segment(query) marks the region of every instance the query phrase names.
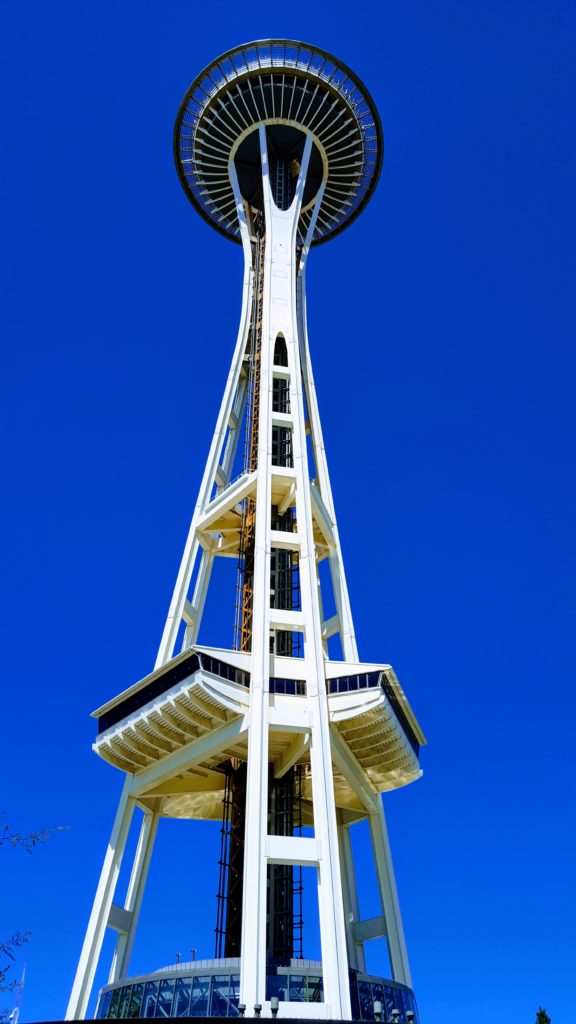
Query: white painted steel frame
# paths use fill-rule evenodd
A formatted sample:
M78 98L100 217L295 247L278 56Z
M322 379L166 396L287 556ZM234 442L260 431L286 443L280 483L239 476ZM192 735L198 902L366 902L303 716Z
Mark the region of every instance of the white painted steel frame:
M131 795L132 776L126 776L109 844L107 849L91 914L66 1014L66 1020L85 1019L105 931L108 924L115 889L124 853L135 802Z
M314 816L315 856L305 861L317 867L319 911L325 1001L320 1012L338 1019L350 1019L351 1014L345 930L334 797L327 698L324 683L324 655L313 528L296 306L296 243L299 211L313 138L307 134L294 200L287 212L276 208L270 188L265 127L260 127L266 236L260 377L258 476L256 515L251 685L251 718L249 739L245 844L245 862L258 868L244 874L240 997L247 1007L266 1003L266 871L270 847L284 849L285 862L304 863L296 838L284 837L281 843L268 837L269 635L278 615L270 606L269 589L271 545L272 399L274 373L272 356L279 333L285 338L288 361L300 581L302 612L284 612L282 625L289 628L291 620L304 634L304 661L306 668L306 700L310 729L310 752ZM298 727L303 719L298 712L291 725Z
M194 579L194 571L198 554L202 547L203 526L208 506L212 504L214 488L224 497L227 489L219 480L228 482L238 444L246 399L246 380L242 376L250 325L254 283L250 238L244 205L240 194L235 167L231 161L229 171L235 192L245 258L242 311L237 341L202 481L155 665L155 670L167 663L174 655L180 625L183 620L186 624L182 649L192 646L198 638L214 557L219 550L203 550L193 589L192 601L188 598ZM294 298L290 297L291 308L296 310L295 332L298 339L299 355L294 379L299 387L302 373L317 479L316 484L326 518L330 569L336 612L326 636L340 633L343 654L345 661L358 662L358 655L349 597L336 520L309 348L306 320L305 268L308 249L305 245L302 253ZM324 191L323 186L319 192L307 239L309 243ZM286 505L278 509L282 515L290 505ZM294 503L294 494L290 493L288 503ZM306 486L311 486L307 477Z
M236 445L242 418L242 408L245 398L245 385L239 387L250 326L250 314L252 306L254 282L250 239L244 206L239 191L235 167L231 162L229 171L237 200L237 212L245 258L245 264L242 293L242 306L238 336L210 450L193 516L156 661L155 668L159 668L173 657L179 628L182 620L200 544L198 532L198 523L212 496L229 430L234 432ZM203 555L200 573L192 603L194 622L191 632L193 637L197 636L204 606L212 562ZM228 449L227 470L231 468L231 460L235 446L234 442ZM192 640L189 633L185 640L187 647Z
M351 1019L348 966L365 969L363 942L378 934L386 934L394 980L410 985L410 975L381 798L343 740L330 728L325 680L328 635L340 634L345 662L359 661L309 351L306 321L305 271L309 246L323 195L320 188L298 269L296 255L298 217L313 137L308 133L292 207L283 212L274 205L269 181L265 127L260 128L266 230L260 384L258 467L256 471L256 525L250 707L246 715L189 744L134 776L127 775L65 1019L84 1018L107 924L119 932L110 972L110 982L126 976L158 821L157 814L145 813L124 908L114 907L113 897L137 796L197 761L209 749L225 748L237 735L248 732L248 763L245 862L259 867L244 874L240 1000L249 1008L262 1003L265 1016L270 1016L270 1004L266 1002L266 868L268 863L312 864L317 870L325 1003L305 1005L306 1017ZM215 495L226 496L247 398L244 366L254 295L254 276L250 229L233 162L228 169L235 197L245 259L240 327L218 419L156 661L156 669L172 659L182 620L186 624L183 649L196 643L217 547L209 544L209 510ZM296 506L297 533L289 537L290 547L298 551L302 610L280 613L269 606L270 549L287 541L271 529L272 474L282 472L272 465L272 397L274 376L273 351L278 333L285 338L289 366L281 371L289 384L294 483L281 510ZM314 840L268 836L268 734L272 728L296 733L281 773L309 746L314 814ZM369 820L383 914L372 921L360 922L348 826L336 818L332 760L348 777L365 807ZM274 625L303 632L306 696L297 713L274 711L269 702L269 637ZM327 546L336 613L328 622L323 622L313 527L313 508L319 513ZM306 400L316 477L312 485L307 449L304 395ZM281 1014L302 1015L304 1008L287 1003L282 1005Z

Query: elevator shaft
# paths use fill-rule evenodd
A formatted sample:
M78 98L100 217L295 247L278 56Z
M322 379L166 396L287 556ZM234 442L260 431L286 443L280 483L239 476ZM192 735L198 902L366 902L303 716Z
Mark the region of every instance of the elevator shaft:
M242 898L244 863L246 784L246 763L229 760L226 765L226 773L221 831L220 876L219 883L215 957L237 957L241 954ZM302 870L289 865L273 865L268 868L267 881L267 956L270 961L283 960L302 955ZM301 767L294 767L279 779L274 778L273 766L269 765L268 830L270 835L291 836L302 832Z
M244 860L244 828L246 789L246 765L226 764L226 785L223 803L222 840L216 935L216 956L240 956L242 875ZM260 396L260 372L262 357L262 313L266 238L257 225L252 245L253 295L246 359L248 373L244 471L252 472L258 468ZM297 886L294 885L295 869L290 865L274 865L267 868L267 957L274 959L291 958L295 952L295 895L301 908L302 870L297 868ZM256 501L248 497L243 503L238 566L238 601L234 641L236 650L251 651L254 586ZM297 797L295 779L301 789L299 770L292 769L280 779L275 779L271 764L269 770L268 834L292 836L296 827L301 829L301 817L294 809L302 804ZM272 547L270 558L270 607L292 611L300 608L299 568L297 552ZM300 166L298 161L274 159L271 166L274 199L279 209L287 209L294 195L294 183ZM272 464L287 467L293 466L292 431L288 427L272 425ZM293 631L275 629L270 634L270 653L290 657L301 655L301 637ZM273 381L272 412L290 413L290 386L286 379L277 376ZM281 513L274 504L270 510L272 529L284 532L296 532L295 510L291 508ZM287 368L288 360L285 338L281 334L274 340L273 365ZM297 946L302 956L301 910L296 916Z

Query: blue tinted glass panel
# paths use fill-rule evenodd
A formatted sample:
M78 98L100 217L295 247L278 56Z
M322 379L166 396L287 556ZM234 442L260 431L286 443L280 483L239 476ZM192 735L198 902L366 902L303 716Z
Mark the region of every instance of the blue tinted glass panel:
M127 1015L130 1000L131 986L128 985L122 989L118 1010L117 1014L118 1018L125 1018Z
M288 1001L288 975L272 974L267 975L267 993L266 998L269 999L276 997L281 1001Z
M147 982L145 989L141 1016L147 1018L154 1017L158 990L158 981L153 982Z
M229 975L217 975L212 978L211 1005L210 1014L213 1016L228 1016L229 994Z
M384 1003L385 1007L385 1020L391 1020L391 1016L392 1010L396 1007L395 998L395 990L389 986L385 986L384 989L385 999Z
M113 1019L117 1017L117 1013L120 999L121 992L121 988L118 988L112 991L112 996L108 1012L108 1017Z
M133 1019L140 1017L144 988L144 983L137 983L132 986L131 995L127 1016L128 1018Z
M355 972L350 972L350 993L351 1003L352 1019L356 1020L360 1019L357 983L357 976Z
M413 993L409 992L404 992L405 1011L412 1010L415 1015L415 1024L418 1024L418 1016L416 1002Z
M380 1003L379 1016L380 1014L379 1020L386 1019L384 1015L385 1007L385 1001L384 988L382 984L372 984L372 1005L374 1013L374 1018L376 1015L375 1004Z
M200 976L193 979L193 989L190 1010L190 1016L207 1016L208 1012L208 1002L210 986L210 976Z
M373 1005L371 985L366 981L358 981L358 988L360 1008L360 1015L362 1020L371 1021L375 1020Z
M290 997L290 1001L302 1002L305 1001L305 990L306 980L303 975L290 975L289 989Z
M238 1016L239 996L240 979L239 975L232 975L230 979L230 997L229 1016Z
M178 978L176 982L175 993L175 997L173 1007L173 1015L176 1017L183 1017L188 1016L192 986L192 978Z
M101 995L98 1006L97 1014L97 1018L102 1019L108 1017L108 1010L110 1005L111 997L112 993L110 991Z
M175 979L163 979L160 983L159 993L156 1008L155 1016L166 1018L171 1016L172 1005L174 993Z
M323 1002L323 984L322 977L318 976L310 976L307 978L306 993L306 1001L311 1002Z
M395 1004L396 1008L400 1011L400 1020L405 1022L405 1014L404 995L402 989L397 989L395 992Z

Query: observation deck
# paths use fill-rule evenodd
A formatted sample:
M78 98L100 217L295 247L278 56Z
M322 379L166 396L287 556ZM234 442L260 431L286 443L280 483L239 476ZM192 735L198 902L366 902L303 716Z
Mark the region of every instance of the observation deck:
M311 223L313 206L320 187L325 190L312 234L312 246L332 239L357 217L370 198L378 181L383 158L383 136L379 116L368 89L346 65L319 48L288 40L273 39L255 42L233 48L212 62L190 85L179 110L174 131L174 155L179 178L186 194L201 216L222 234L239 244L240 233L228 164L234 160L243 197L252 209L258 209L258 192L261 182L258 127L265 124L272 159L299 163L303 136L312 135L313 143L299 223L299 241L305 240Z
M161 800L161 816L221 819L226 759L248 760L248 736L241 724L250 707L250 655L243 652L195 646L93 713L98 720L99 733L93 750L107 762L124 771L151 779L141 802ZM426 742L391 666L326 662L326 685L333 738L334 801L350 822L365 816L358 790L359 783L375 793L398 788L420 778L419 747ZM301 659L273 656L269 698L271 719L270 757L277 778L298 763L304 767L303 805L304 821L312 820L311 781L308 775L310 752L305 727L298 737L282 727L284 713L301 703L302 723L306 724L304 666ZM178 751L187 750L187 762L180 767Z

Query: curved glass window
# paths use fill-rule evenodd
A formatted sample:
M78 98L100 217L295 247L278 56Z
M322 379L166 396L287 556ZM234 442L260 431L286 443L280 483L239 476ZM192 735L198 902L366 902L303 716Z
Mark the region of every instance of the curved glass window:
M370 983L366 981L358 981L358 989L360 1008L360 1013L361 1019L370 1021L375 1019L373 1000L372 987Z
M158 981L150 981L146 983L143 1002L143 1008L141 1016L145 1018L154 1017L155 1013L156 1003L158 991Z
M175 997L173 1007L173 1016L178 1017L185 1017L189 1015L189 1011L192 985L192 980L189 978L178 978L176 982Z
M267 983L266 998L270 999L274 997L283 1002L288 1000L288 975L274 974L267 974Z
M175 1018L198 1017L238 1017L240 974L216 973L216 963L210 973L184 976L171 971L171 976L122 984L101 993L97 1013L98 1019ZM398 1010L401 1024L406 1024L406 1013L412 1011L418 1016L413 992L400 984L359 975L352 972L350 980L350 987L354 1019L373 1022L376 1018L374 1007L375 1002L382 1004L382 1021L391 1021L393 1010ZM274 965L268 966L266 999L277 998L284 1003L324 1002L323 979L318 965L302 966L295 960L293 967ZM219 965L221 972L225 961Z
M100 996L97 1012L97 1018L102 1019L107 1018L112 995L112 991L108 991Z
M319 976L307 976L306 993L306 1002L323 1002L323 979Z
M175 983L174 979L165 979L160 982L159 992L157 1002L155 1014L156 1017L170 1017L171 1015Z
M385 999L383 1005L385 1008L386 1019L391 1020L392 1011L397 1008L396 1003L396 990L386 985L384 990L385 994Z
M112 996L108 1011L108 1017L113 1018L117 1018L118 1014L118 1008L122 991L122 989L117 989L112 992Z
M126 986L122 991L118 1007L117 1016L122 1019L127 1017L130 999L131 990L131 986Z
M379 1002L381 1006L381 1012L383 1012L385 1007L384 986L379 984L372 984L372 1017L366 1019L375 1019L374 1003Z
M135 983L131 989L131 995L127 1015L129 1019L139 1018L141 1009L144 990L144 983Z
M193 991L190 1009L190 1016L208 1016L208 1004L211 976L200 976L193 979Z
M212 1016L227 1016L229 1003L229 984L230 980L229 975L217 975L212 978L211 1005L210 1012Z
M289 988L289 997L290 1001L302 1002L305 1001L306 985L306 979L304 975L290 975Z
M230 980L229 1012L229 1016L238 1016L239 1014L238 1010L240 995L239 997L240 979L240 975L231 975Z

